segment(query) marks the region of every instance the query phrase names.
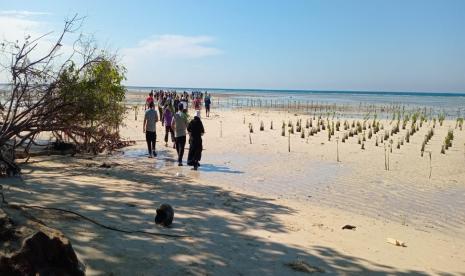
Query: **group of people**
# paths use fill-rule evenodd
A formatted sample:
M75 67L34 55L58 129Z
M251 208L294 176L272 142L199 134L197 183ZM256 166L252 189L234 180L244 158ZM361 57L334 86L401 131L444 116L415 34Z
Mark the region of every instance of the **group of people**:
M202 150L202 136L205 132L200 116L201 99L204 98L205 103L206 115L209 116L211 100L210 95L205 92L205 98L203 94L197 95L192 94L191 99L194 106L195 116L191 120L188 114L188 109L189 95L185 92L179 94L175 91L168 92L164 91L151 91L146 101L146 109L144 118L143 129L146 136L149 158L158 156L155 150L156 136L156 124L159 120L165 129L165 137L164 135L165 146L168 146L168 139L171 134L172 147L176 149L178 157L178 165L183 167L183 158L187 134L189 134L189 149L187 161L188 165L193 166L194 171L199 168ZM156 104L158 108L158 115L155 109ZM206 102L208 97L208 110Z

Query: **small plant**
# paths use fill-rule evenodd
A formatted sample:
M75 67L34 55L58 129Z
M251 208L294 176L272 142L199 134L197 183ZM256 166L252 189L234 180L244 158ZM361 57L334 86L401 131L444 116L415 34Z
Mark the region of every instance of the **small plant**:
M464 118L457 118L456 128L459 127L462 132L462 130L464 120Z
M410 132L407 132L405 138L405 140L408 144L410 141Z
M328 141L331 141L331 132L328 128Z
M252 123L249 123L249 132L252 133L253 133L253 127Z
M361 145L361 149L364 150L365 150L365 146L364 145L366 144L362 143Z
M264 124L262 120L260 123L260 131L264 131Z
M441 127L443 124L444 119L445 121L445 114L443 113L438 115L438 120Z
M376 139L375 146L378 147L378 137L376 137Z
M358 138L358 144L361 144L361 139L359 135Z
M306 132L302 131L300 136L303 140L305 137L305 133Z
M273 130L273 121L271 121L270 125L270 129Z

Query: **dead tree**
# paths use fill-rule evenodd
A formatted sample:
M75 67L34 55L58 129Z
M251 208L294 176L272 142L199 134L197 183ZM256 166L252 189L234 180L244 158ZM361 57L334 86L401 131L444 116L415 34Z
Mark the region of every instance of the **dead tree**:
M5 42L1 44L0 55L11 56L11 64L1 66L12 75L4 96L0 98L0 167L5 166L10 173L19 173L19 168L6 152L22 149L27 154L40 133L52 133L57 141L64 141L65 137L75 143L78 148L100 152L107 147L112 147L121 142L117 131L123 119L124 109L122 102L124 98L124 88L121 83L124 78L124 68L118 65L115 57L94 47L92 42L80 36L73 44L73 51L65 58L62 50L63 40L66 35L77 32L83 20L75 16L69 20L65 21L64 27L56 41L47 52L37 57L38 47L45 35L41 37L33 39L26 37L24 42ZM114 116L107 114L109 110L114 110Z

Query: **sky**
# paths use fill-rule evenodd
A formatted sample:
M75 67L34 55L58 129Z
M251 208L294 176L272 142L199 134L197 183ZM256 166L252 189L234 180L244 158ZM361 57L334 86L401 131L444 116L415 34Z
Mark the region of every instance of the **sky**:
M33 38L54 30L37 50L44 51L61 29L65 19L77 14L86 18L79 32L93 36L101 47L118 54L120 61L127 68L126 85L176 87L329 90L465 92L465 1L461 0L272 0L215 0L117 1L95 0L68 1L0 0L0 40L22 40L29 33ZM77 37L72 35L67 39L62 51L70 50L72 41ZM0 80L7 78L4 70L0 75Z

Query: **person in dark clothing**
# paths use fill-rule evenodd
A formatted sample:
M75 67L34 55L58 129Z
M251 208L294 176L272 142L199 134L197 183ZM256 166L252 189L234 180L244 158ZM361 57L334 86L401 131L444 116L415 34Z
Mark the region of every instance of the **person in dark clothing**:
M197 113L193 120L190 121L187 127L187 130L190 135L189 143L190 145L188 156L188 162L187 164L194 167L194 170L197 170L201 156L202 151L203 147L202 142L202 136L205 132L204 129L203 124L200 118L200 111L197 111Z

